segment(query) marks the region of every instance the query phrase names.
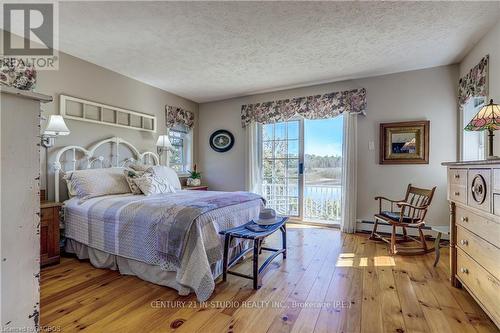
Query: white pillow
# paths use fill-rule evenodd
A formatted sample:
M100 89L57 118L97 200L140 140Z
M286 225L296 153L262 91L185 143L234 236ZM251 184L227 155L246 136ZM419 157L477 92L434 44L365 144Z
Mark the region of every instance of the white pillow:
M171 185L172 185L175 190L181 190L181 184L179 179L175 170L166 166L152 166L145 171L154 175L159 178L166 178Z
M71 187L79 198L87 198L106 195L130 193L131 191L123 172L124 168L103 168L99 169L93 169L77 170L68 175L68 179L71 183Z
M175 188L170 184L167 178L161 178L153 174L145 173L142 177L132 178L132 179L142 192L147 196L155 194L174 193L176 192Z

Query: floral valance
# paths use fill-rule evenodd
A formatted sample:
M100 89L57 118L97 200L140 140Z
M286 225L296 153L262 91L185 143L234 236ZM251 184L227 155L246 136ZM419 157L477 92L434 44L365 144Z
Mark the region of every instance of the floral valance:
M169 106L168 105L165 107L166 113L166 125L169 129L177 125L183 125L190 129L194 126L194 116L193 112L183 109L179 107Z
M320 95L310 96L252 104L242 105L241 114L242 126L245 127L254 122L263 124L286 121L295 116L301 116L307 119L321 119L334 117L345 112L361 113L366 111L366 88L335 92Z
M473 97L488 96L488 90L489 54L487 55L463 77L459 81L459 90L458 94L459 98L459 108L462 109L469 99Z

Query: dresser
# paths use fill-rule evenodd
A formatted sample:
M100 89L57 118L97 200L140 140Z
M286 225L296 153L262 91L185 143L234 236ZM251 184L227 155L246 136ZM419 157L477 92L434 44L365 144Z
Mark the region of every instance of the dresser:
M13 332L17 331L34 332L38 331L39 307L40 235L40 207L39 188L40 166L40 103L52 101L52 97L26 91L22 91L8 87L0 86L0 187L1 191L0 202L0 266L0 330Z
M450 228L451 232L450 253L451 283L456 287L464 287L474 298L495 323L500 326L500 171L500 160L489 160L485 161L443 163L447 168L448 199L450 203Z

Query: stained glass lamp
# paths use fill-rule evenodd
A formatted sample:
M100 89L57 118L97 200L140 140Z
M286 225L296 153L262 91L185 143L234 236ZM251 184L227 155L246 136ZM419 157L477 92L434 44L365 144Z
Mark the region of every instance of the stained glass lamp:
M488 130L488 159L492 159L499 158L493 155L493 141L494 135L493 131L500 129L500 108L499 104L495 104L492 98L489 104L486 105L478 112L464 129L468 131L479 131Z

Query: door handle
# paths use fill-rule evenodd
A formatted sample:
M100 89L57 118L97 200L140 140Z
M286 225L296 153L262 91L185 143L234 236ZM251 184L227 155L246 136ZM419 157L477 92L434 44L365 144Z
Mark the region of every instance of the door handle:
M299 175L303 175L304 169L304 163L299 163Z

